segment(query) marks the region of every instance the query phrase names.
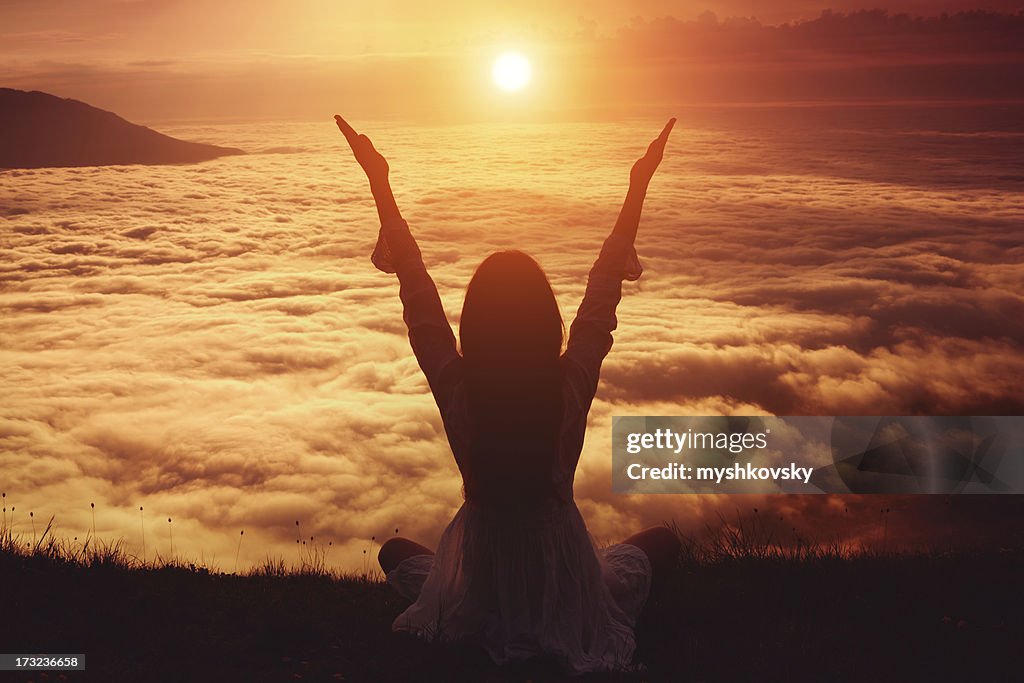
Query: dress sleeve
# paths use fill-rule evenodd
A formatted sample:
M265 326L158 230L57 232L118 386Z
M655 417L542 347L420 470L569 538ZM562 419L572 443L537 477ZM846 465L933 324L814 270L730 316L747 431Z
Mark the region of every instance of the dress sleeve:
M596 392L601 364L613 344L612 334L617 325L615 310L621 298L621 285L623 280L636 281L643 271L631 239L614 233L604 242L599 256L590 272L584 298L571 325L565 358L569 362L568 377L580 399L588 406Z
M420 251L405 221L395 221L381 226L377 243L371 257L372 263L383 272L397 274L400 285L400 296L403 306L403 317L407 326L411 347L442 413L446 411L453 383L453 361L459 358L454 335L446 316L435 284L425 268Z

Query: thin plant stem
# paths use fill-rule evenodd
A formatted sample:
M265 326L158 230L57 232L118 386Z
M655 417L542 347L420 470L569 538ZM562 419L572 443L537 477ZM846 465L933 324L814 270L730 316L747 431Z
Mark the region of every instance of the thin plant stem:
M241 530L239 539L238 544L236 550L236 554L234 568L234 573L238 574L237 573L238 560L240 551L240 547L242 542L242 538L244 537L244 530Z
M145 566L146 560L145 532L144 527L144 510L143 506L139 506L140 514L141 534L143 555L143 563Z

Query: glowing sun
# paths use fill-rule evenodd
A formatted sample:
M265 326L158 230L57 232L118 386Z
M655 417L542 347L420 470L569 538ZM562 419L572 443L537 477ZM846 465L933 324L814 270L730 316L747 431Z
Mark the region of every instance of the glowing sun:
M531 66L528 60L521 54L514 52L508 52L497 58L492 69L492 76L495 83L499 88L511 92L521 90L530 82L532 74Z

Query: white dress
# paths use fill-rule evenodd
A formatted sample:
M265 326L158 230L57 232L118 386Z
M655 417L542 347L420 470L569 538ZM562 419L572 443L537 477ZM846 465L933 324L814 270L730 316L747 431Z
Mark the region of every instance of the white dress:
M636 280L642 271L631 241L614 234L606 240L591 271L584 299L572 324L566 350L561 360L564 412L553 485L558 497L513 518L492 513L485 505L466 500L443 533L435 555L417 555L403 561L387 575L388 582L414 603L395 619L392 630L410 632L429 640L474 640L484 647L498 665L543 654L556 659L568 673L629 669L635 645L633 626L650 590L651 566L645 553L633 545L621 544L600 550L596 546L572 497L573 478L583 444L587 415L597 387L601 362L610 349L622 279ZM371 260L382 271L397 273L411 345L439 407L451 448L462 473L468 456L468 413L462 375L462 361L435 286L424 266L417 246L405 222L383 225Z

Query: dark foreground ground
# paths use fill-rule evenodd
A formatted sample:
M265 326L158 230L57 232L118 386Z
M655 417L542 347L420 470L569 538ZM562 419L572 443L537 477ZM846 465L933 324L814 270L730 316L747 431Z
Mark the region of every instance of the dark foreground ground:
M389 632L390 621L407 605L385 583L265 570L263 575L234 576L185 567L131 568L117 552L97 553L86 561L73 561L54 552L11 551L10 546L0 553L0 652L85 652L88 671L65 673L0 673L0 680L63 681L407 681L547 681L563 679L542 663L511 670L495 668L483 653L467 647L433 646ZM670 585L653 595L638 627L638 660L647 666L644 673L606 675L582 679L605 681L1021 681L1024 637L1024 553L1006 550L989 554L940 554L906 557L867 555L847 557L826 553L771 558L752 553L684 558Z

